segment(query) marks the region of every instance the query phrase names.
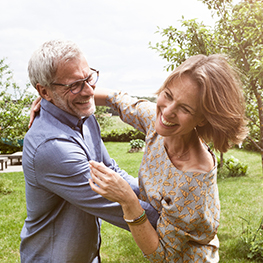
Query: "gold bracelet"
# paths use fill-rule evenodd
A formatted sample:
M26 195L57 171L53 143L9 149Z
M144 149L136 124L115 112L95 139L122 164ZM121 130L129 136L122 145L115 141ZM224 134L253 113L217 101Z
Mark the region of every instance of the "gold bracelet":
M124 218L126 217L123 217L124 219L127 223L127 224L132 225L138 225L142 224L147 220L147 216L145 212L145 209L142 214L142 215L137 218L130 220Z

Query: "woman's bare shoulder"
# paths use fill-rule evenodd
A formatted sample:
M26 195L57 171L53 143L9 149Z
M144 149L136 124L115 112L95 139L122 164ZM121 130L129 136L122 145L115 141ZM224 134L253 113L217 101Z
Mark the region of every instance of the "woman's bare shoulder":
M187 169L187 171L192 172L198 172L205 173L209 172L214 168L215 162L214 158L212 154L207 148L203 147L195 153L191 163L189 165L189 169Z

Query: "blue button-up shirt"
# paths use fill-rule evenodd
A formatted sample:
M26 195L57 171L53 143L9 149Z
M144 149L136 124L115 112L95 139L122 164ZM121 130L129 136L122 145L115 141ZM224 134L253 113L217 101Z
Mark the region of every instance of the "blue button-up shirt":
M121 207L118 203L111 202L91 190L88 180L90 175L88 160L95 160L103 163L121 175L130 185L135 192L139 194L138 184L137 180L119 168L115 161L109 156L100 136L100 131L97 121L93 115L86 119L83 125L83 135L79 132L78 125L79 119L65 112L42 98L40 114L36 117L32 126L26 135L24 141L22 161L25 179L26 193L27 215L21 234L21 244L20 248L21 262L26 263L43 262L66 263L64 262L93 263L100 262L99 256L100 238L100 218L124 229L129 229L123 218L123 213ZM155 226L159 214L147 203L141 202L142 207L146 210L149 220Z

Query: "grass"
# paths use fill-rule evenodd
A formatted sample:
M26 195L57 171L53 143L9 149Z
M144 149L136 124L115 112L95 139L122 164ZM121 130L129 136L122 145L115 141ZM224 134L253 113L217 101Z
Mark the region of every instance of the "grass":
M242 225L244 222L241 217L245 218L251 221L251 224L257 227L261 217L263 216L263 191L261 162L261 158L260 154L237 149L232 149L223 156L228 157L232 155L241 161L249 165L247 177L229 178L218 181L221 206L221 218L218 236L220 240L220 263L230 263L234 262L247 263L257 262L258 261L248 260L245 255L240 246L240 238L242 231ZM120 167L124 169L132 175L136 177L142 155L142 153L136 153L130 154L126 152L129 148L129 143L117 143L107 142L105 144L109 152L110 156L116 160ZM103 253L110 254L114 246L110 247L103 244L102 249ZM105 262L127 262L121 260L122 256L122 251L118 257L115 252L114 255L114 259L118 258L119 261L106 260ZM106 224L102 226L106 228L102 231L110 231L117 228L106 223ZM138 261L126 261L129 262L147 262L142 256L137 258ZM106 237L102 238L103 242L111 235L104 232L105 236ZM128 254L128 250L126 251L126 243L120 248L120 252L124 249ZM128 239L130 233L121 233L122 236L126 235ZM133 244L129 244L129 250L133 248ZM122 155L118 154L121 152L123 153ZM112 235L109 242L113 237Z
M229 151L225 156L228 157L232 155L241 161L249 165L248 170L248 176L242 177L228 178L224 180L218 180L221 206L221 222L218 235L220 240L220 255L221 259L220 262L257 262L255 261L249 261L246 259L240 246L240 234L242 231L242 224L245 222L240 218L242 217L250 221L253 226L258 227L260 220L263 215L263 180L261 164L261 157L259 153L248 152L243 150L238 150L234 149Z
M104 131L110 131L114 129L122 129L126 127L131 127L130 125L125 123L121 120L119 116L112 116L110 117L111 121L111 124L104 128Z
M140 250L133 239L131 233L127 231L118 228L106 222L103 222L102 229L102 249L101 247L102 262L109 263L121 263L150 262L144 258ZM129 143L124 143L106 142L105 144L110 156L117 162L119 166L132 176L137 177L140 164L143 154L142 152L132 153L127 153L130 148Z
M19 252L20 240L20 234L26 214L25 195L24 178L22 172L17 172L13 173L6 173L0 174L0 182L4 182L6 187L4 194L0 193L0 262L13 263L20 262ZM11 191L11 193L7 192Z
M241 161L249 165L248 176L236 178L229 178L218 181L219 190L221 205L221 220L218 234L220 241L220 263L256 263L256 261L247 259L240 244L240 239L243 221L240 217L250 220L252 225L258 226L259 221L263 214L263 192L261 164L261 158L260 154L243 151L243 150L234 149L225 154L226 157L232 155ZM23 173L19 172L15 173L0 173L0 188L3 189L3 181L5 188L5 194L0 194L0 263L9 263L20 262L19 256L20 234L23 223L26 216L25 198ZM120 229L103 221L102 230L102 243L101 254L103 263L128 263L147 262L133 240L131 234L127 231ZM129 143L117 143L107 142L105 144L111 157L115 159L118 165L136 178L142 156L142 153L128 153ZM11 193L8 193L10 189Z

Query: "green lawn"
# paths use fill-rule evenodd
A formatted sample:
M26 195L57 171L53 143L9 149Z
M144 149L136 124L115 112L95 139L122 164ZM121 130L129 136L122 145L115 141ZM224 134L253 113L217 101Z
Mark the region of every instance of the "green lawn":
M131 127L130 125L125 123L121 120L119 116L112 116L110 117L111 121L111 124L104 128L104 131L110 131L114 129L122 129L127 127Z
M240 178L229 178L218 181L221 204L221 221L218 234L220 241L220 263L230 263L234 262L243 263L253 263L257 261L247 260L239 244L243 221L240 217L250 220L252 225L257 226L263 213L263 190L261 166L261 158L259 154L234 149L225 155L228 156L233 155L241 161L245 163L249 164L248 176ZM7 263L20 262L19 255L20 233L26 214L23 173L0 173L0 187L3 182L7 192L13 191L7 194L0 194L0 263ZM102 231L102 262L113 263L126 263L147 262L133 240L130 233L120 229L107 223L103 222ZM129 143L116 143L109 142L105 143L110 155L118 162L119 166L136 177L142 156L142 153L128 153Z

